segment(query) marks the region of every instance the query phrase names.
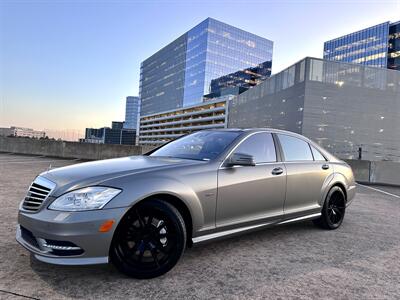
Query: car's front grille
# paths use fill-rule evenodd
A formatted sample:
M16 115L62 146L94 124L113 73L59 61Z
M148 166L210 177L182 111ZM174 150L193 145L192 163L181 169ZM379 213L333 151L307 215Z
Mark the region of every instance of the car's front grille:
M38 210L49 195L55 187L54 183L41 177L37 177L30 187L28 191L27 195L23 201L22 206L23 209L29 211L34 212Z

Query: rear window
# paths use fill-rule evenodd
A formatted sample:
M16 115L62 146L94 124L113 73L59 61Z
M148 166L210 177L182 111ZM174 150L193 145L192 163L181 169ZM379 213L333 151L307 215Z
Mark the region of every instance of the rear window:
M284 154L285 161L314 161L311 151L310 147L308 143L298 138L287 135L281 134L277 134Z
M315 162L316 161L326 161L325 157L321 154L319 150L318 150L314 147L311 145L309 146L311 147Z

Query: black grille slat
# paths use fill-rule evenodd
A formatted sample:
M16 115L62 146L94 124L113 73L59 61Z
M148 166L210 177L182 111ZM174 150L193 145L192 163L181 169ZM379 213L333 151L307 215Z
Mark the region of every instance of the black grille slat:
M49 192L48 191L44 191L36 189L32 187L30 188L30 192L34 194L46 196Z
M33 182L30 187L26 196L22 204L22 208L29 211L36 211L40 208L43 203L47 198L51 191L51 190L52 189L42 185L35 182Z
M24 203L29 203L38 205L42 204L42 201L37 201L29 199L25 199Z
M24 200L24 204L23 205L33 206L37 205L35 206L39 206L43 203L41 202L35 202L28 200Z
M34 194L30 192L28 192L29 194L28 193L27 198L32 198L36 199L41 200L45 199L47 196Z
M51 189L41 185L34 183L33 182L31 186L35 188L35 187L41 189L45 191L50 192Z

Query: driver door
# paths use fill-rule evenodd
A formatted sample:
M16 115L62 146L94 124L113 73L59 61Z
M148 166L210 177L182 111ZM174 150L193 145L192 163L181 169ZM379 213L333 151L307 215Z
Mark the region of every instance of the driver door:
M286 189L286 170L284 164L277 159L274 141L271 133L263 132L258 132L247 137L239 144L232 154L237 153L252 155L256 166L222 166L218 172L218 188L216 222L216 226L219 227L233 225L245 222L260 220L273 220L282 218Z

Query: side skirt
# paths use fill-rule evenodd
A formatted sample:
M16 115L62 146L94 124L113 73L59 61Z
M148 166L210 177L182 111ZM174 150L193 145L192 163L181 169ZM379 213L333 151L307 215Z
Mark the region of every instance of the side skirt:
M317 218L321 216L321 213L315 213L313 214L312 214L295 218L282 221L278 223L277 224L277 225L286 224L294 222L296 222L305 220L309 220Z
M273 222L269 222L248 226L227 230L209 234L203 235L198 237L192 238L193 244L197 244L208 241L220 239L226 237L237 235L244 232L250 232L264 228L269 227L276 225L281 225L296 222L314 219L319 217L322 213L316 213L294 218L285 220L277 223Z

